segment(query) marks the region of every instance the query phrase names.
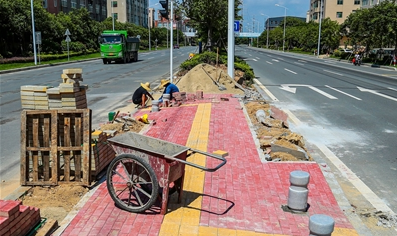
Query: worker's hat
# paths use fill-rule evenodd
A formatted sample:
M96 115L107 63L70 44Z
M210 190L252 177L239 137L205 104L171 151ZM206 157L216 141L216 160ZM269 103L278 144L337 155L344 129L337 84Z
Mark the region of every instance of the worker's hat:
M160 83L161 83L160 86L160 88L163 88L166 84L170 83L170 80L168 79L162 79Z
M146 84L141 83L141 86L146 90L149 92L151 91L150 87L150 83L148 82L144 83Z

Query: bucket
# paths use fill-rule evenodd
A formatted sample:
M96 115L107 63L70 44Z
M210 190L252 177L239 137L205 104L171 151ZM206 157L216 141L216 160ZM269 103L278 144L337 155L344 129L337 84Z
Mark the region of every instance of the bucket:
M108 115L108 119L109 121L113 121L115 114L115 112L109 112Z
M158 112L159 110L159 100L153 100L152 103L152 107L151 111L154 112Z

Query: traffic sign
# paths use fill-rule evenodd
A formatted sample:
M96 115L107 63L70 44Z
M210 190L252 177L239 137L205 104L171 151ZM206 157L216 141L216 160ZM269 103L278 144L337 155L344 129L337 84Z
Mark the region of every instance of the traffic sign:
M65 41L67 42L71 42L71 40L69 36L67 36Z
M234 32L239 32L240 30L240 22L237 20L235 20L234 23Z
M36 31L35 34L35 38L36 44L42 44L41 36L41 32L40 31Z
M69 30L68 28L65 33L66 36L72 35L71 34Z

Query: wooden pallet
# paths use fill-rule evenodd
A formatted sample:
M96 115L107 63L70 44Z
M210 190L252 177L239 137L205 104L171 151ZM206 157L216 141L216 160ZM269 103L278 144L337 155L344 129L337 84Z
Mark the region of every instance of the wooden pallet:
M75 110L23 110L21 114L21 185L57 185L63 183L69 183L86 186L90 186L91 152L90 144L91 140L91 109L77 109Z

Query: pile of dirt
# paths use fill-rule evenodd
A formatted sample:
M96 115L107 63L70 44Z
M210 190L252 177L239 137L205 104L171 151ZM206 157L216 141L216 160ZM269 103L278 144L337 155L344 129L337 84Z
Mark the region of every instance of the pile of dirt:
M80 186L66 185L59 185L61 186L49 187L35 187L31 189L23 196L18 200L21 200L23 205L36 207L40 208L40 215L45 218L57 220L59 222L63 220L66 216L80 200L88 191L88 189L84 187Z
M176 84L180 91L191 93L196 93L196 91L203 91L204 93L217 94L245 94L242 90L235 87L233 80L227 73L224 69L215 67L208 64L199 64L192 69L179 80ZM217 83L226 88L226 90L219 90Z
M101 124L100 126L100 130L104 131L107 130L117 131L117 133L132 132L134 132L139 133L143 128L145 124L143 122L137 121L131 117L127 118L129 119L117 118L114 123L109 123Z

